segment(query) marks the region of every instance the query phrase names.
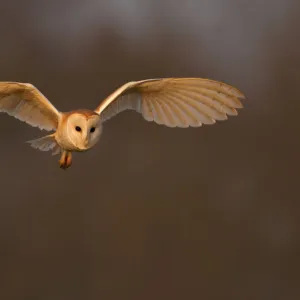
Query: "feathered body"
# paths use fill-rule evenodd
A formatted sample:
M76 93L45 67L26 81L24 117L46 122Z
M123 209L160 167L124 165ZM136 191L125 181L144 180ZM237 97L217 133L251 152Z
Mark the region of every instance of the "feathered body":
M240 100L245 97L239 90L224 83L206 79L196 78L164 78L160 79L151 79L126 83L110 95L94 110L79 109L68 112L60 112L52 105L48 99L31 84L12 82L0 82L0 111L5 112L14 117L31 125L54 133L29 142L31 146L42 151L52 150L54 155L61 153L60 168L67 169L72 163L72 152L84 152L94 147L100 139L104 123L112 117L125 110L134 110L142 115L145 120L170 127L199 127L203 124L213 124L218 120L226 120L228 115L237 115L237 109L242 108Z

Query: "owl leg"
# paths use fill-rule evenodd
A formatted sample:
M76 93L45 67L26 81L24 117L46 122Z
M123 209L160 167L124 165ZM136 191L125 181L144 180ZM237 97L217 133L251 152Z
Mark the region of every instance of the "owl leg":
M64 169L64 170L71 166L72 162L72 153L68 151L64 150L63 149L61 157L59 161L60 168Z

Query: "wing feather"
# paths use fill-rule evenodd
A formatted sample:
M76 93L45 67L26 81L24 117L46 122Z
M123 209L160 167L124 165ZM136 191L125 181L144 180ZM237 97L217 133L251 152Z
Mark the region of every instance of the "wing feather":
M39 127L40 129L44 129L48 131L57 129L60 117L60 113L40 91L31 84L14 82L0 82L0 112L4 112L34 127Z
M158 101L161 108L164 112L167 122L168 123L166 123L168 127L176 127L176 124L178 124L178 120L176 120L175 112L174 114L172 111L172 109L169 104L166 100L164 101L161 99Z
M167 94L169 99L171 99L172 102L178 106L183 113L185 118L185 120L189 126L196 127L198 127L202 125L201 121L199 120L202 118L201 115L190 103L183 101L183 99L178 97L172 93L168 92L170 93Z
M189 126L188 123L187 119L189 119L188 115L186 115L183 109L166 94L164 93L162 96L162 101L163 101L169 105L171 112L175 116L177 121L176 126L176 127L180 127L185 128Z
M196 100L195 98L187 97L182 93L180 93L175 91L171 93L174 97L174 99L177 99L183 103L185 103L189 105L195 111L194 113L199 121L204 124L214 124L215 122L213 118L211 117L213 116L215 111L211 110L214 112L212 113L211 114L210 108L197 101ZM218 116L216 114L216 118L218 118ZM223 118L219 118L220 119L222 119Z
M61 148L60 147L57 143L55 138L55 134L51 134L47 136L46 136L33 140L27 141L33 148L38 149L41 151L48 151L52 150L52 155L56 155L60 153L61 152Z
M203 113L204 117L205 115L208 119L223 120L227 119L226 114L218 110L214 105L213 100L203 98L206 97L198 94L192 95L188 92L190 91L174 91L173 94L179 98L179 97L183 100L192 105L198 110Z
M217 121L226 120L228 116L233 116L237 115L237 110L243 107L240 100L246 97L237 89L227 84L220 82L207 79L195 78L162 78L160 79L152 79L126 83L104 100L95 110L101 117L103 122L123 111L128 110L134 110L140 113L147 121L151 121L171 127L198 127L204 124L213 124Z

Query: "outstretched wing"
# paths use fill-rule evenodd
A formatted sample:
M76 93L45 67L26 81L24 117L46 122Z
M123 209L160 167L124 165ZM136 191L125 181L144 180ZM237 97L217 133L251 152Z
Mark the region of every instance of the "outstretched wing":
M57 128L60 116L60 112L54 107L40 91L31 84L14 82L0 82L0 112L6 112L7 114L27 123L34 127L39 127L40 129L44 129L48 131L53 130Z
M198 127L204 124L214 124L216 120L223 120L227 119L227 115L237 115L237 109L243 107L240 99L245 98L243 94L235 88L224 83L219 82L207 79L195 78L164 78L160 79L152 79L126 83L118 89L102 102L95 110L101 117L103 122L125 110L134 110L140 113L147 121L151 121L171 127Z

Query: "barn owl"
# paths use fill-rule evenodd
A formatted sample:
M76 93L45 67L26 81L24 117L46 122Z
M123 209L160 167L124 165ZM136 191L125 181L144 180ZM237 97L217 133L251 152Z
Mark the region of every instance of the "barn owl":
M127 110L133 110L141 114L145 120L170 127L199 127L203 124L213 124L219 120L226 120L228 115L237 115L237 110L243 107L241 101L245 96L237 89L224 83L207 79L197 78L159 78L128 82L117 89L110 95L94 110L81 109L64 112L57 110L45 96L32 84L15 82L0 82L0 112L4 112L34 127L38 127L42 130L53 131L53 133L34 140L28 141L33 148L43 151L52 151L53 155L61 154L59 164L62 169L66 169L72 165L72 152L84 152L94 147L100 139L104 122L121 112Z

